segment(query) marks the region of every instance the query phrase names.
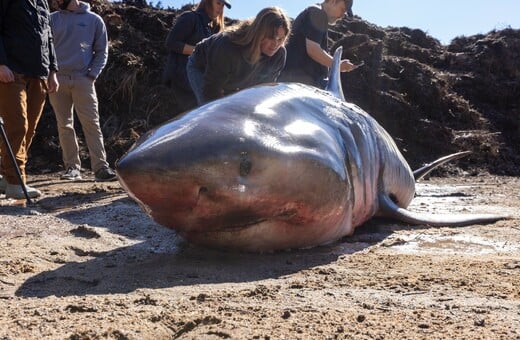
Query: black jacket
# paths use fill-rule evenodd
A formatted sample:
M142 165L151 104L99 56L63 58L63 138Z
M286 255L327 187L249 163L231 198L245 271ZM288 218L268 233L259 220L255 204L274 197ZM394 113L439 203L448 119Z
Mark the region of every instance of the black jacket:
M50 14L47 0L0 0L0 65L7 65L13 72L32 77L47 78L50 70L58 70L52 36L50 25Z
M276 81L285 64L286 54L285 47L282 46L272 57L262 56L260 60L255 64L251 64L245 59L243 47L232 43L226 33L219 33L204 40L196 46L195 50L192 56L194 65L197 68L204 74L202 90L204 98L209 101L220 97L258 84L272 82Z
M166 39L166 47L168 51L167 61L163 73L163 83L167 85L175 84L176 86L191 92L191 88L186 73L186 67L188 56L183 54L183 49L186 44L194 46L199 42L215 33L209 25L211 20L204 10L201 9L196 11L187 11L182 13L177 19L174 25L171 29Z

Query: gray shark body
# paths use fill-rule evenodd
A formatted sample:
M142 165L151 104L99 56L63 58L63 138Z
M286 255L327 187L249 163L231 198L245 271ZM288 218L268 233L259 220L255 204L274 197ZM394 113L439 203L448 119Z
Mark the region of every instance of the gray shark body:
M277 83L257 86L209 103L161 126L141 137L118 163L116 169L121 184L155 221L176 231L189 241L207 246L259 251L309 247L328 243L353 233L355 228L376 215L386 215L411 223L425 223L435 225L457 225L498 220L498 216L474 216L443 220L415 214L406 210L415 193L415 181L413 173L390 136L371 116L355 105L344 100L339 79L339 62L342 52L337 50L327 91L296 83Z

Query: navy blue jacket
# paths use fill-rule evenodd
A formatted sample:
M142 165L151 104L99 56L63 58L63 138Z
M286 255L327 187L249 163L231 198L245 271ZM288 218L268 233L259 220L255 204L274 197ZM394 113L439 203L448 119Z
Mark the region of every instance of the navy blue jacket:
M0 0L0 65L7 65L13 72L32 77L36 77L44 79L48 77L50 70L57 71L57 65L50 24L50 16L48 2L47 0Z
M211 19L202 8L195 11L187 11L182 13L177 19L174 25L171 29L166 40L166 46L168 50L167 62L163 74L163 83L167 85L175 84L176 86L191 92L191 87L187 78L186 67L188 56L182 53L185 43L194 46L202 40L216 33L210 26Z

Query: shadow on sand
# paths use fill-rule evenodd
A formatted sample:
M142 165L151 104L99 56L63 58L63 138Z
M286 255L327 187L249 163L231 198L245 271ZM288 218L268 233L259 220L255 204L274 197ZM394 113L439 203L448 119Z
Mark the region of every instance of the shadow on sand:
M62 296L127 293L140 288L164 288L187 285L210 284L229 282L251 282L266 279L275 279L297 272L336 261L342 255L358 252L386 238L393 231L372 224L359 228L354 235L327 246L316 247L311 249L259 254L230 252L199 247L189 244L183 240L173 231L158 225L148 218L134 202L127 198L120 198L106 205L82 209L72 209L57 216L79 226L70 231L73 236L89 239L86 244L104 236L87 226L106 228L107 232L129 239L132 245L116 248L110 251L98 252L75 248L67 249L74 251L75 255L88 257L88 260L80 262L67 262L57 269L39 273L25 281L16 292L17 296L31 297Z

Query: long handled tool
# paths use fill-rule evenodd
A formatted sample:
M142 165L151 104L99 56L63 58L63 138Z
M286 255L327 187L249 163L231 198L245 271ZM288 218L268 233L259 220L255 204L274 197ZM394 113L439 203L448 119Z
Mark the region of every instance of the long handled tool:
M4 122L2 117L0 117L0 127L2 136L4 143L6 146L10 155L11 160L16 170L20 185L21 185L28 204L32 204L32 201L28 194L26 187L23 181L20 169L17 163L11 147L6 134L4 127Z

